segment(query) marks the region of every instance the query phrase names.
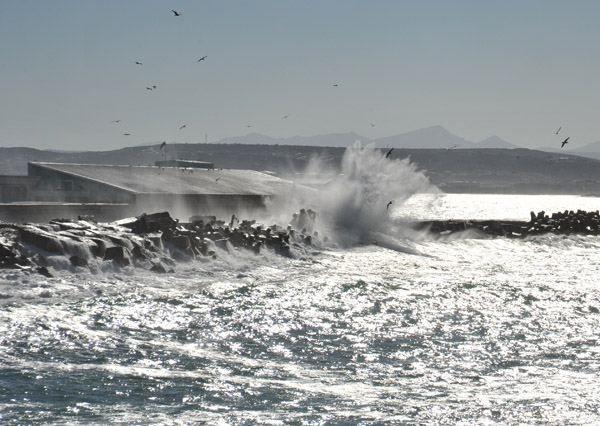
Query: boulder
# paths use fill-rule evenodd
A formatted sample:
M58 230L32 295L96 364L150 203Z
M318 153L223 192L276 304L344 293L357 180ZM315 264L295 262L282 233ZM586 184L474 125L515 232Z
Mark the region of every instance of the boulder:
M53 276L49 271L47 267L41 266L36 269L36 272L43 276L50 278L54 277Z
M160 263L156 263L151 267L150 271L163 274L167 273L167 271L165 267L161 264Z
M222 250L229 252L229 248L228 239L222 238L223 239L218 239L214 241L216 247Z
M69 258L69 259L72 265L78 267L87 267L88 265L88 261L80 256L74 255Z
M124 247L120 246L114 246L112 247L108 247L105 252L104 259L106 261L111 260L120 266L124 267L129 265L130 261L126 254Z
M105 256L106 248L106 243L104 240L96 238L92 238L91 241L95 244L90 246L90 251L94 256L99 257L103 257Z
M60 241L53 235L46 231L41 230L28 225L20 228L20 231L22 242L38 248L48 252L61 254L65 253L63 247Z

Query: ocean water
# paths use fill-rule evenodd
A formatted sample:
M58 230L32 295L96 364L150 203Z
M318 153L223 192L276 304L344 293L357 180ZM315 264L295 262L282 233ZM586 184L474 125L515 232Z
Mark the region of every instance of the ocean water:
M600 423L600 289L600 237L543 235L522 240L471 238L467 235L435 240L401 228L405 219L527 219L531 210L557 211L600 208L600 198L566 196L513 196L421 193L428 181L407 162L386 162L355 150L348 153L344 181L323 198L319 211L321 236L328 235L330 243L297 251L294 259L265 252L257 256L245 252L219 253L218 259L178 265L175 273L165 276L126 268L94 274L84 271L57 271L54 279L0 270L0 424L310 424L587 425ZM393 174L389 183L378 174Z

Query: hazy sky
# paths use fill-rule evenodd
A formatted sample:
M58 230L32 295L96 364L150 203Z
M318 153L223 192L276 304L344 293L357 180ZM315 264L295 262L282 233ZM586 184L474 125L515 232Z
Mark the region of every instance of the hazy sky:
M160 140L194 143L208 141L255 132L277 137L354 132L373 139L440 124L457 135L476 142L493 135L527 148L559 144L554 132L562 125L561 136L571 136L572 148L600 140L600 24L600 1L535 0L369 1L336 0L174 1L144 0L0 0L0 147L25 146L47 149L107 150ZM176 18L171 9L181 12Z

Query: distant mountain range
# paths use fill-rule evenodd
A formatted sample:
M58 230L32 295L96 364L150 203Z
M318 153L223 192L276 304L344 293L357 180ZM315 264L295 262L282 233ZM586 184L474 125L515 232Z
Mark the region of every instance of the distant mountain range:
M277 138L257 133L250 133L244 136L227 137L211 143L218 144L274 145L347 148L359 140L363 146L373 144L378 148L413 149L518 149L522 147L508 142L497 136L491 136L479 142L473 142L453 134L440 125L436 125L402 134L372 139L365 137L354 132L344 133L337 133L309 136L297 136L286 138ZM562 153L600 159L600 141L573 149L554 147L543 147L535 149L543 152ZM67 154L85 151L69 151L48 149L46 152ZM154 141L135 145L136 147L157 145L162 141Z
M520 147L509 143L496 136L488 138L478 143L471 142L449 132L443 127L438 125L402 134L373 139L365 137L353 132L310 136L298 136L287 138L275 138L257 133L253 133L243 136L224 138L214 143L221 144L256 144L339 147L347 147L353 144L358 140L364 145L374 143L376 147L383 148L412 149L465 149L480 148L513 149Z
M372 144L379 148L412 149L516 149L523 148L506 141L497 136L491 136L479 142L472 142L453 134L441 126L437 125L401 134L373 139L368 138L353 132L310 136L298 136L287 138L276 138L256 133L252 133L245 136L230 137L214 142L218 144L243 144L301 146L347 147L359 140L363 145ZM582 147L571 149L555 147L543 147L536 150L547 152L568 154L600 159L600 141Z

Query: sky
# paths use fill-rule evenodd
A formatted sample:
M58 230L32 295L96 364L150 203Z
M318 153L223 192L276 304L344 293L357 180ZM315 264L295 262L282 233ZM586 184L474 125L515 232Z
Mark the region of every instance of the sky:
M525 148L560 145L556 131L561 126L560 136L569 137L572 148L600 141L600 24L600 2L593 0L556 1L552 0L418 0L301 0L171 0L0 0L0 147L28 147L44 149L102 151L153 142L203 143L254 132L277 138L353 132L372 139L438 125L474 143L494 135Z

